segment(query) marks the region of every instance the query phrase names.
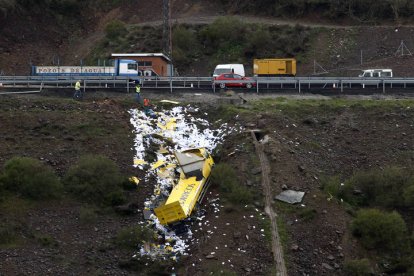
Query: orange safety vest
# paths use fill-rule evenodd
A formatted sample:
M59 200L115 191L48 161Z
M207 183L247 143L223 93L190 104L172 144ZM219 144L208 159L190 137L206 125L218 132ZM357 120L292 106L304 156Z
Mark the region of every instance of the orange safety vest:
M150 100L148 99L144 99L144 106L148 107L150 104Z

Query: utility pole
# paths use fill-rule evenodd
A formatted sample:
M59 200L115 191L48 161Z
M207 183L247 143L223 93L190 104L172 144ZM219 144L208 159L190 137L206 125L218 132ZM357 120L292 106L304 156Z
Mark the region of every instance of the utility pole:
M163 51L167 56L171 58L172 56L172 38L171 17L171 9L170 0L163 0Z

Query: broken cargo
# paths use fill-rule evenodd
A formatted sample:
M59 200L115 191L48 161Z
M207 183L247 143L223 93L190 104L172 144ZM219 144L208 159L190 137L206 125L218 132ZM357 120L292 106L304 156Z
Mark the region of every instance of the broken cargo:
M199 149L193 149L180 152L175 152L175 156L180 166L180 178L177 185L172 190L167 200L158 207L154 209L155 214L162 225L176 223L190 216L197 202L201 201L207 188L212 167L214 163L213 159L203 147Z

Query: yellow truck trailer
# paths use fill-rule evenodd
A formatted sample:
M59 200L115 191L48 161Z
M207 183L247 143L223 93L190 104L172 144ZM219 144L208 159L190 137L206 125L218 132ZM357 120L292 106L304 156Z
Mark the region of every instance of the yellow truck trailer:
M283 59L254 59L254 63L253 70L254 75L259 77L262 76L296 76L296 59L292 58L285 58Z
M171 224L180 221L190 216L197 202L201 199L204 194L214 162L212 158L204 148L199 149L193 149L180 152L175 152L175 156L179 164L180 170L180 178L177 185L172 190L167 200L158 207L154 209L155 214L162 225Z

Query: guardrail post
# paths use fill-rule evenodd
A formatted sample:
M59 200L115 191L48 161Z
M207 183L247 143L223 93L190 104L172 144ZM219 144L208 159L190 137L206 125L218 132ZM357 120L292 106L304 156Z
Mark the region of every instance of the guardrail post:
M256 80L256 92L258 95L259 91L259 84L257 78Z
M382 80L383 89L383 93L385 93L385 80Z
M343 89L344 91L343 86L343 81L342 80L340 81L341 87L341 93L343 93Z
M172 79L170 76L170 92L171 94L173 89L172 84Z
M129 80L127 78L126 82L127 80L127 93L129 93Z
M301 92L301 84L299 79L298 81L298 90L300 94Z

